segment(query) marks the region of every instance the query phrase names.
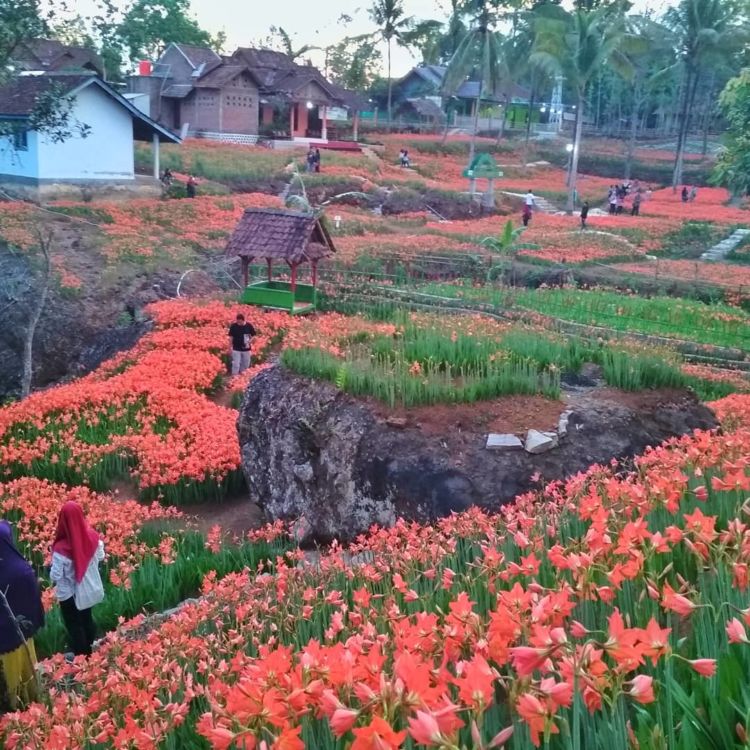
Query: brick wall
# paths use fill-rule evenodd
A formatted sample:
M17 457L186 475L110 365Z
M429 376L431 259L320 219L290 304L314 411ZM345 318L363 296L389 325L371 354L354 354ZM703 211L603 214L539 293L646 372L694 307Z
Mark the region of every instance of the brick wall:
M237 77L221 90L221 121L219 127L220 132L244 134L257 134L259 125L259 99L257 87L251 78L244 74Z

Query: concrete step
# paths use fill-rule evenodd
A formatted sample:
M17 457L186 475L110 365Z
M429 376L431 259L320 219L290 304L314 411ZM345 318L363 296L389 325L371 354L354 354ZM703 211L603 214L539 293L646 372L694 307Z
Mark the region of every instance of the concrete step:
M700 256L700 260L711 261L720 261L725 259L750 233L750 229L738 229L728 237L716 244Z

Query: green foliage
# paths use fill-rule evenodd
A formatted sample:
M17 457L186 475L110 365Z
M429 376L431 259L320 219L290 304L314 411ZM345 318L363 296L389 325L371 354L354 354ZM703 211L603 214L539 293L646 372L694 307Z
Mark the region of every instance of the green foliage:
M328 73L332 81L349 89L362 92L366 91L372 84L376 78L382 62L380 53L374 41L365 37L346 37L339 43L328 49Z
M736 195L745 195L750 193L750 69L745 69L739 75L728 82L719 99L721 109L729 125L725 147L719 157L714 174L714 181L729 188Z
M658 296L648 298L605 290L591 290L560 288L528 290L524 289L502 290L492 288L433 284L423 288L429 293L469 300L485 301L504 309L516 307L549 315L561 319L617 331L650 334L698 343L735 348L750 352L750 315L737 308L719 303L710 304L681 298Z
M727 233L726 227L717 226L708 221L686 221L676 230L667 234L662 241L663 253L671 257L682 258L699 258L701 254L723 238Z
M115 32L115 36L127 53L129 59L134 62L144 57L151 59L156 59L168 44L174 42L206 47L211 47L212 39L209 33L201 28L195 19L191 17L189 0L135 0L124 15Z
M163 562L157 554L149 555L130 577L130 587L116 587L109 582L109 570L114 570L119 561L110 557L105 563L102 572L102 579L105 585L105 600L95 609L95 618L99 629L105 632L115 630L120 618L129 619L141 613L157 613L173 607L199 593L204 576L213 571L219 577L248 568L255 568L261 562L267 565L291 546L284 541L243 543L238 545L223 544L218 552L208 551L204 535L195 532L177 532L174 563ZM48 614L45 628L36 635L35 644L40 656L48 656L65 650L66 632L59 610L56 606ZM142 532L142 541L157 550L162 535L157 528ZM43 562L32 557L34 563L41 569Z

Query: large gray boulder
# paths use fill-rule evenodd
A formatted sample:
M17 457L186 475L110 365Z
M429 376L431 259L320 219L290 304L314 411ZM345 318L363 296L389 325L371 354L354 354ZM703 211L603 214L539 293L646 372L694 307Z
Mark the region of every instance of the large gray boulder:
M427 522L475 504L493 510L544 481L562 479L596 464L629 457L674 435L717 426L713 414L691 395L683 392L652 393L641 401L631 394L620 400L610 392L597 399L592 393L578 394L560 407L569 410L567 433L552 450L535 456L524 451L498 452L486 450L486 433L466 434L447 425L444 436L425 435L416 423L390 425L366 401L354 399L327 383L298 377L278 365L263 372L252 381L245 394L238 421L243 468L253 500L263 508L268 518L294 521L301 543L326 542L334 539L351 540L374 524L390 525L399 517Z

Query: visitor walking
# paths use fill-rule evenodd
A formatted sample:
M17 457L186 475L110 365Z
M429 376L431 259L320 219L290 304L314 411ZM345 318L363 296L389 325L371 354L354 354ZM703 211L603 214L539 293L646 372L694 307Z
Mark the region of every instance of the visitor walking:
M524 227L528 227L530 221L532 217L532 209L528 205L524 205L522 216L522 222Z
M694 202L697 196L698 191L696 186L692 186L690 189L689 196L689 200L690 202Z
M315 166L315 151L311 145L309 148L306 158L306 171L310 173L314 172Z
M616 212L617 200L617 189L614 185L610 188L608 197L609 207L609 214L613 216Z
M639 189L635 194L633 198L631 213L631 216L639 216L640 211L641 199L641 193Z
M237 314L235 322L229 326L230 348L231 374L235 376L243 372L249 368L251 359L251 338L256 335L256 331L250 323L246 322L243 314Z
M7 521L0 521L0 595L0 640L0 713L15 710L19 707L37 699L35 674L36 656L33 637L44 624L44 612L37 578L33 569L14 545L12 528Z
M683 186L681 193L681 198L683 203L687 203L689 198L689 192L687 186Z
M173 175L170 168L166 168L162 176L161 180L165 188L171 187L173 180Z
M104 545L98 533L87 523L81 506L73 501L68 501L63 506L59 514L56 533L52 548L52 560L50 579L55 585L55 592L60 604L62 616L69 638L73 655L90 655L95 637L95 625L92 614L92 608L104 600L104 591L98 565L105 558Z
M192 199L196 197L197 189L197 181L194 175L190 175L188 179L186 187L186 191L187 197Z
M321 156L319 148L316 148L314 154L314 171L318 174L321 170Z
M587 220L589 209L589 204L587 200L584 200L581 208L580 215L581 229L584 230L586 229Z
M524 204L522 218L523 226L527 227L532 216L532 213L536 205L535 198L533 192L530 188L524 197Z

